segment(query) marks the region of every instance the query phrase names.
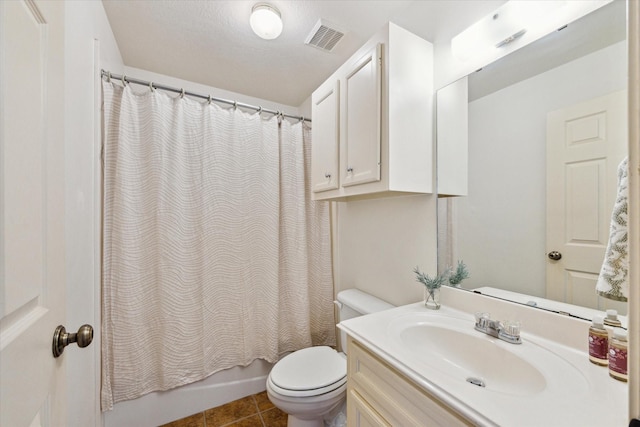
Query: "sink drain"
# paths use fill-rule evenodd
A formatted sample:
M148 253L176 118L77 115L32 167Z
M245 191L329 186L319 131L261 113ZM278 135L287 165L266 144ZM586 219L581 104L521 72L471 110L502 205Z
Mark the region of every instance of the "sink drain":
M473 377L470 377L466 379L466 381L474 385L481 387L486 387L486 386L485 382L481 379Z

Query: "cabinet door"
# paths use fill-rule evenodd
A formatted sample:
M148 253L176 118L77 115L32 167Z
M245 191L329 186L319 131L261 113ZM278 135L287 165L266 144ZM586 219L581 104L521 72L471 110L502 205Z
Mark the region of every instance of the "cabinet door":
M347 425L357 427L391 427L366 401L365 402L356 391L350 389L347 400Z
M338 158L339 136L339 80L332 82L326 82L313 93L312 102L312 117L313 121L312 138L312 192L320 192L338 188L339 178L339 162Z
M437 91L436 103L437 113L437 192L439 196L466 196L468 192L468 79L465 77Z
M366 183L380 180L381 132L381 94L382 44L378 45L357 61L346 72L343 85L343 106L341 126L342 143L341 186L347 186Z

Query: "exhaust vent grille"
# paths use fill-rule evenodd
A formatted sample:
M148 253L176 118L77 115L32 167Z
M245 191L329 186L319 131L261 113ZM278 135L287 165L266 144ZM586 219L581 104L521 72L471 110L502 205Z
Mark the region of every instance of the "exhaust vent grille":
M333 25L324 20L320 19L315 25L311 32L305 41L305 44L330 52L343 37L345 33L337 28Z

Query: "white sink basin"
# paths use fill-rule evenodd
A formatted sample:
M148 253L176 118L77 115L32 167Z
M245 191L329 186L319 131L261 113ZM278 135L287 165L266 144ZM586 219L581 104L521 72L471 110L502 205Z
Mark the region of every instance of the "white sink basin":
M406 348L426 356L424 361L450 375L467 381L475 385L481 384L490 389L516 395L523 395L534 394L544 390L546 382L541 372L535 367L512 352L497 344L495 340L473 335L437 325L426 323L405 327L397 336Z
M556 391L562 393L582 393L587 387L586 381L580 371L558 355L530 341L524 340L522 344L513 344L505 342L475 330L473 321L444 315L425 313L413 313L394 318L388 325L389 335L401 351L418 363L432 369L436 369L460 382L467 382L470 387L482 388L488 392L501 393L511 396L528 396ZM562 381L554 381L553 375L561 375Z

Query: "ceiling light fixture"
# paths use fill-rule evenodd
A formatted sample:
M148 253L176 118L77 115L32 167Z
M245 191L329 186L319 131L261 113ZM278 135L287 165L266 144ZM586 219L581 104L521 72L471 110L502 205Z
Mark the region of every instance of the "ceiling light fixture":
M259 3L253 6L250 18L250 25L255 34L264 39L269 40L277 38L281 33L283 28L283 24L279 10L269 4L263 3Z

